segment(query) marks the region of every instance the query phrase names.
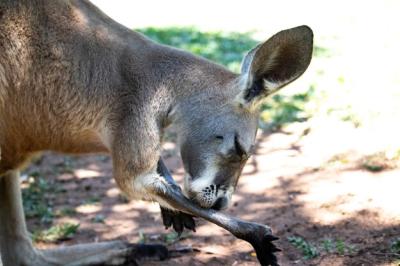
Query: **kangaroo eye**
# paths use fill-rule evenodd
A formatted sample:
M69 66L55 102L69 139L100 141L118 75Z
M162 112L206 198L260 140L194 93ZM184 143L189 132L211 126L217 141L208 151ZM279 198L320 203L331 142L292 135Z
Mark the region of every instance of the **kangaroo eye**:
M216 139L221 140L225 139L224 138L223 136L219 135L218 136L217 134Z

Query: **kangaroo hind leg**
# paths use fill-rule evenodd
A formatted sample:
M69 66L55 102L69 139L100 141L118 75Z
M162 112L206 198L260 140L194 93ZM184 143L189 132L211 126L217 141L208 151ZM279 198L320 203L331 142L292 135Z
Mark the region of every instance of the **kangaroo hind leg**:
M0 252L3 266L41 266L76 265L136 265L135 259L145 256L156 257L160 259L165 259L168 255L168 251L163 245L138 245L132 244L122 241L103 242L90 244L83 244L46 250L36 250L33 246L27 230L24 215L20 188L19 171L8 171L0 180Z

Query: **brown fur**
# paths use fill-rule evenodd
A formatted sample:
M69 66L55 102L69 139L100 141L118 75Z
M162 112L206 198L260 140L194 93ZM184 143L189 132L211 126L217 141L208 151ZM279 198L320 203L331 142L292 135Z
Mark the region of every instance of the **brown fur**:
M9 231L0 233L0 249L8 251L6 265L27 264L40 265L64 265L68 263L79 265L107 263L116 258L127 258L126 244L114 243L60 251L43 256L34 251L27 237L18 182L18 170L34 155L44 150L51 150L67 153L111 153L113 160L114 177L120 189L129 196L158 201L162 205L172 208L168 195L161 193L168 190L166 180L156 172L160 154L163 129L170 124L177 129L182 158L187 175L185 182L186 195L204 208L226 208L255 139L258 116L257 106L264 98L300 76L310 63L312 48L312 31L305 26L282 31L263 44L256 47L244 58L241 75L233 73L221 66L183 51L154 43L147 38L116 23L86 0L0 0L0 190L9 191L0 196L4 208L0 213L0 226L10 226ZM104 253L104 249L115 249L116 253ZM181 211L190 209L174 204ZM18 251L22 255L16 258Z
M217 72L221 74L218 83L222 83L232 74L206 61L177 50L156 45L141 35L128 30L114 22L84 1L1 1L2 13L0 27L0 68L1 72L0 87L0 145L2 152L2 159L0 163L0 173L19 167L32 153L43 150L53 150L70 153L109 152L111 147L106 147L102 130L106 128L112 132L118 131L118 138L110 140L114 146L120 143L119 139L135 133L140 135L135 137L151 138L145 144L154 143L148 147L142 147L141 142L135 143L139 165L156 163L158 156L149 159L147 152L153 153L159 149L159 130L174 97L185 97L186 89L178 83L189 82L195 88L201 88L199 76ZM131 123L141 130L126 132L123 123ZM174 75L181 76L181 81L172 80ZM170 91L178 86L180 91ZM146 122L146 117L152 120ZM173 87L168 83L175 83Z

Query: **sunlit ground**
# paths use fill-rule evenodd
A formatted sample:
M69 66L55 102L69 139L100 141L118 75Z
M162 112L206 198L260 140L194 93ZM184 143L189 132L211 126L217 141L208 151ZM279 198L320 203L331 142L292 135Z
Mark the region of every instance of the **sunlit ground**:
M400 57L400 33L398 13L400 6L398 1L239 1L203 1L199 2L179 1L123 1L93 0L102 10L121 23L131 28L138 29L148 36L203 55L226 65L238 72L241 55L258 41L264 40L279 30L303 24L309 25L314 31L316 47L312 63L304 75L268 103L262 115L261 126L267 129L266 133L259 132L257 151L244 170L230 213L245 219L270 224L281 240L279 244L285 250L280 258L283 265L398 265L400 249L396 249L393 244L400 236L400 173L399 169L400 147L400 129L397 125L400 115L400 69L398 61ZM69 206L76 214L54 216L54 222L80 223L80 227L70 243L94 241L121 238L133 241L170 241L170 235L163 230L157 205L143 202L127 202L121 197L112 180L110 161L106 158L73 159L67 165L60 157L47 156L45 160L27 171L27 176L32 175L32 171L38 171L39 176L52 176L66 193L51 199L58 211ZM196 233L176 242L172 235L172 248L179 246L190 246L201 251L163 262L149 262L144 265L257 265L251 247L231 236L216 226L201 222ZM174 170L174 174L180 181L183 174L174 144L167 143L165 147L168 166ZM32 218L31 228L44 227ZM295 101L297 95L303 95L306 100ZM192 37L184 41L176 36ZM46 246L55 244L47 244L39 241L38 245ZM314 254L312 247L317 248L319 255ZM243 35L226 34L240 31ZM234 45L236 39L243 44ZM40 215L53 215L45 211ZM301 241L302 249L296 246ZM221 42L228 45L221 48Z

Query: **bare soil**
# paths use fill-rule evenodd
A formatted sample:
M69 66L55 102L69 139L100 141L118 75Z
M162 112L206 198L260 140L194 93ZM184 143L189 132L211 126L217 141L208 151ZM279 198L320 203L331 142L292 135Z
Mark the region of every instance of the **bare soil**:
M391 249L391 244L400 234L400 171L395 168L372 173L362 167L362 156L356 144L359 135L357 129L335 127L335 140L326 134L326 128L313 129L304 123L290 126L280 133L260 133L257 139L257 149L245 168L233 200L233 206L226 212L240 218L269 225L280 239L276 242L283 251L278 255L281 265L399 265L399 255ZM184 233L182 239L175 239L171 230L163 229L158 204L138 201L129 202L121 196L112 178L111 159L106 156L64 156L48 153L26 170L27 174L37 171L60 190L52 195L46 195L53 205L53 212L72 207L77 213L56 217L52 223L75 222L81 225L72 239L56 243L37 243L37 247L46 248L56 245L64 245L118 239L124 239L132 242L161 243L167 244L173 257L165 261L147 260L139 261L141 265L259 265L250 245L232 236L221 228L201 220L197 220L197 233ZM164 157L168 166L177 180L181 181L184 173L175 146L171 143L166 143ZM319 250L319 255L312 259L305 259L301 249L295 248L287 238L300 237ZM30 231L43 227L37 218L28 219ZM326 248L327 241L334 243L332 247Z

